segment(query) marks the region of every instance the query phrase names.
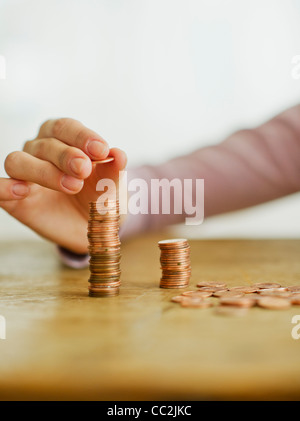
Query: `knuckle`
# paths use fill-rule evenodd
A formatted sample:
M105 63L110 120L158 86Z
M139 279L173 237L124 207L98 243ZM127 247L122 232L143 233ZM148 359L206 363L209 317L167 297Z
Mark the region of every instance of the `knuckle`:
M24 144L23 151L28 152L32 149L32 147L33 141L28 140L28 142L27 140Z
M19 152L17 151L13 152L11 152L6 158L4 164L5 171L10 174L17 164L19 159Z
M87 142L89 137L87 133L86 132L86 128L83 128L79 130L76 136L76 137L75 141L77 146L81 147Z
M43 133L47 127L53 120L49 120L51 119L47 120L43 123L41 125L39 129L38 137L42 136L41 135L41 133Z
M39 183L44 186L47 187L52 183L55 181L55 177L48 168L45 168L43 167L39 169L38 174Z
M55 121L53 124L53 136L57 138L58 136L58 139L62 132L68 124L75 120L68 118L61 118L56 120Z
M45 158L47 154L46 141L44 140L35 140L37 141L33 141L32 145L31 154L39 158Z
M59 156L58 161L59 159L59 164L60 168L66 168L68 164L68 163L71 159L72 158L70 148L65 148Z

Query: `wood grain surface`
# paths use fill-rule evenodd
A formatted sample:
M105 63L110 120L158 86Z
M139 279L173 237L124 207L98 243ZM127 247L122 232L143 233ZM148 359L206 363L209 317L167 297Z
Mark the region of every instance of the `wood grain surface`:
M160 275L158 240L166 237L162 234L148 236L130 241L122 245L122 284L120 296L111 298L92 298L87 296L88 270L72 270L61 265L54 246L43 241L0 243L0 314L6 318L7 338L0 340L0 399L134 400L237 399L300 399L300 341L292 338L292 317L300 313L300 306L278 311L253 308L243 317L221 316L216 314L215 309L187 309L169 301L177 292L158 288ZM256 282L278 282L284 285L300 285L300 240L204 240L191 242L192 274L190 289L194 289L199 281L224 280L229 286L250 284Z

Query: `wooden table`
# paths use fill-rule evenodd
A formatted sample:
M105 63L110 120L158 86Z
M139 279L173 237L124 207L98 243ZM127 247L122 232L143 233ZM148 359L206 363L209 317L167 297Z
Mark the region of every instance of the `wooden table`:
M87 296L88 270L74 270L61 266L54 246L42 241L0 243L0 312L7 320L7 339L0 341L0 399L134 400L239 399L300 399L300 341L292 338L292 316L300 313L300 307L295 306L288 310L275 311L254 308L244 317L217 316L214 309L185 309L170 301L176 290L163 290L158 287L160 277L158 240L166 236L162 234L135 239L123 245L122 256L122 287L120 296L111 298L91 298ZM193 275L190 285L193 289L200 280L221 280L233 285L275 281L285 285L300 284L300 240L263 241L233 240L191 241Z

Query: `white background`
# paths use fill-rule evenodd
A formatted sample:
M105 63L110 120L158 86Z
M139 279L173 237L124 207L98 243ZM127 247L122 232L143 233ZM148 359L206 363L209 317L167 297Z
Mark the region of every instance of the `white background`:
M0 0L0 54L6 58L6 80L0 80L0 176L4 176L3 163L6 155L12 150L21 149L25 140L35 137L39 126L46 119L65 116L76 118L102 135L110 144L125 149L131 166L147 163L157 163L198 147L218 142L237 129L255 126L286 108L300 102L300 81L292 78L292 58L300 53L300 0L82 0ZM189 231L189 235L204 237L300 237L300 196L299 194L259 207L209 219L200 227ZM33 237L33 233L0 210L0 237Z

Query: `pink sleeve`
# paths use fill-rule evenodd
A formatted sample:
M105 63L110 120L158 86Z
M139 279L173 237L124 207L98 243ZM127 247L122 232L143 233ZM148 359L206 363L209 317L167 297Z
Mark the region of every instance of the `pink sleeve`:
M300 104L275 117L257 128L238 131L218 145L201 148L185 156L179 157L157 166L144 166L134 169L129 175L129 179L136 178L142 178L146 180L149 187L151 179L158 178L166 178L170 180L176 178L183 179L204 179L204 212L206 217L255 205L300 191ZM156 230L168 224L181 223L187 215L162 215L139 215L133 216L129 215L127 222L123 228L123 236L126 237L150 230ZM190 193L195 197L195 190Z
M253 129L241 130L230 136L218 145L201 148L187 155L173 159L161 165L154 166L146 165L128 171L128 182L135 178L141 178L147 182L148 188L147 198L150 205L150 187L151 179L160 179L164 178L171 180L175 178L183 179L204 179L204 212L206 217L255 205L300 191L300 104L286 111L260 126ZM167 225L183 222L187 214L153 215L149 214L128 215L120 230L120 235L122 239L148 231L155 230ZM74 267L82 267L83 262L88 263L84 259L80 262L72 257L67 261L65 255L65 262ZM195 190L191 190L191 194L195 199Z

